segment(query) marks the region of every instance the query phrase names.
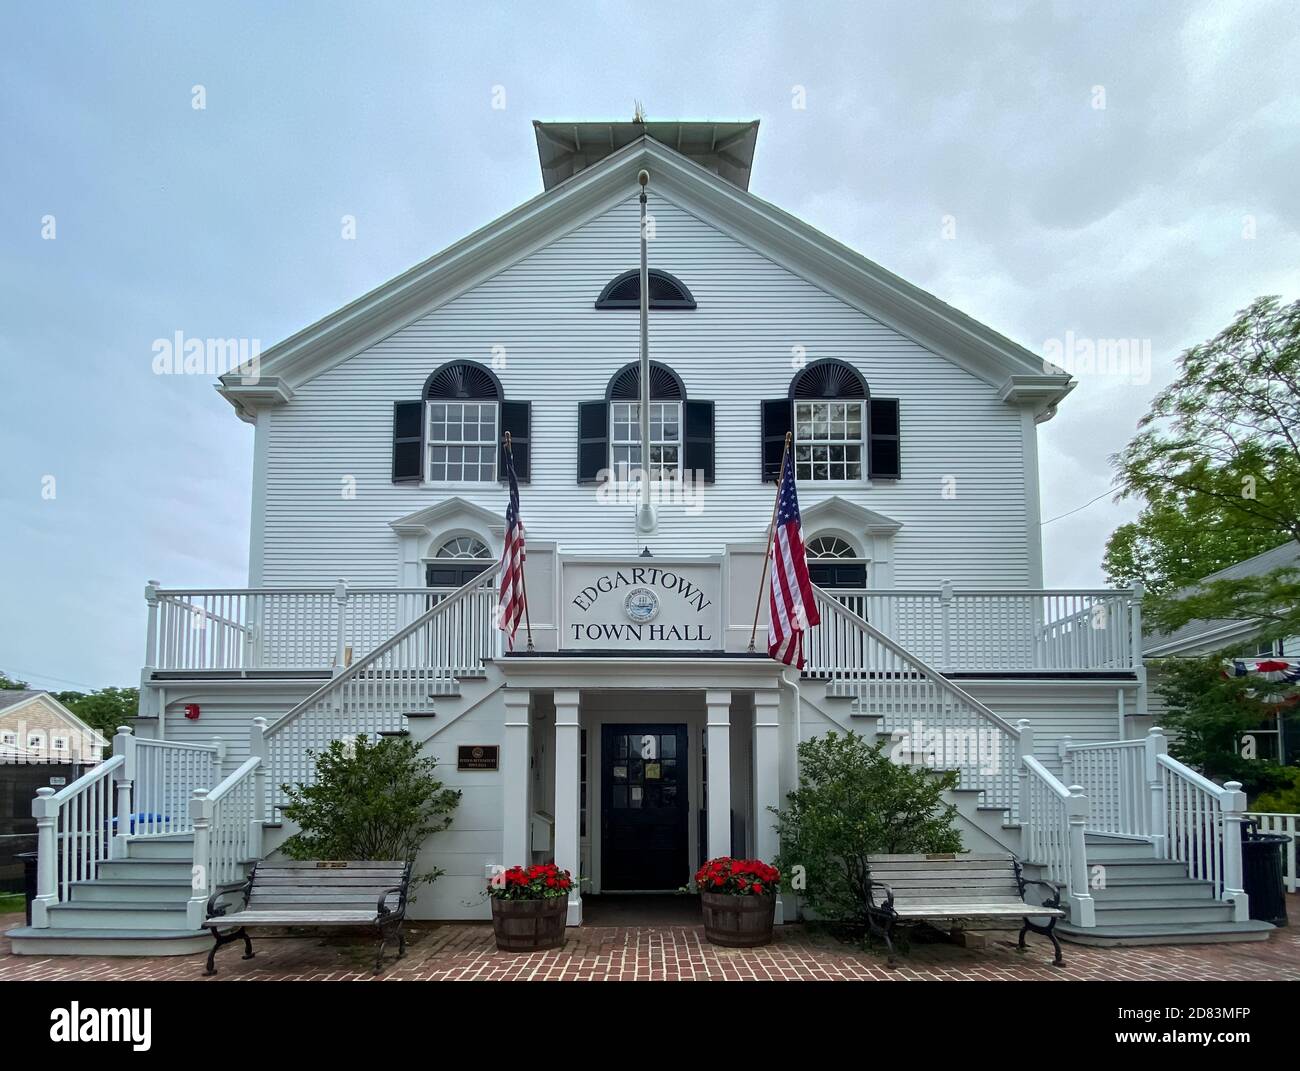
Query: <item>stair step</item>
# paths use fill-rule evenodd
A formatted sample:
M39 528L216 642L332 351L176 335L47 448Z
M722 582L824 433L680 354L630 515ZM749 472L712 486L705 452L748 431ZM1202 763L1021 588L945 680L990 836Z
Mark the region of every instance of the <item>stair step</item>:
M76 903L103 902L134 902L147 901L186 902L192 894L192 882L186 877L170 878L100 878L93 881L75 882L69 886L69 902Z
M1099 925L1117 925L1140 924L1151 922L1170 925L1195 923L1230 922L1233 916L1233 905L1217 900L1181 900L1173 898L1155 899L1110 900L1102 899L1094 900L1096 920Z
M167 860L176 860L193 861L193 839L191 835L183 838L149 838L130 840L127 845L127 858L136 859Z
M1172 924L1150 923L1107 925L1082 929L1062 921L1056 928L1057 934L1068 942L1086 945L1114 947L1140 945L1223 943L1267 940L1275 928L1267 923L1251 920L1243 922L1176 923Z
M1154 899L1203 900L1213 900L1213 888L1210 883L1186 878L1170 876L1166 878L1121 878L1109 880L1105 887L1092 889L1091 894L1098 903L1120 900Z
M143 929L128 931L99 928L44 928L20 927L7 932L13 954L42 956L59 955L100 956L164 956L187 955L207 951L213 943L208 932L185 929Z
M59 903L49 908L50 929L87 928L120 931L128 930L183 929L187 921L187 908L185 902L174 901L103 902L84 901Z
M100 863L97 876L101 878L160 879L184 878L188 880L191 874L192 860L129 859L109 860Z

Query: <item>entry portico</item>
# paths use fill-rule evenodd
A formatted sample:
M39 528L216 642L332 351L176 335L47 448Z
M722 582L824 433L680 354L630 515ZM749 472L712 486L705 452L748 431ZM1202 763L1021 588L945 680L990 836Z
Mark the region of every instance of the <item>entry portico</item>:
M778 804L781 789L782 667L763 655L727 654L669 657L559 654L506 655L493 663L503 676L507 715L502 764L503 841L509 860L553 855L558 865L587 879L570 894L568 924L582 923L582 892L671 891L684 886L703 859L742 852L769 858L777 851L770 809ZM546 843L547 819L553 820L553 842Z

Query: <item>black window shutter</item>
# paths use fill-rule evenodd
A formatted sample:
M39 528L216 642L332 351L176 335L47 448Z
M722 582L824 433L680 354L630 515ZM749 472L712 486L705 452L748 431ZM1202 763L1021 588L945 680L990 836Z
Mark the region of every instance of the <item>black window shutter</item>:
M506 479L504 437L507 432L511 435L511 443L517 480L524 483L530 481L530 439L531 403L527 401L501 401L500 406L500 432L501 442L498 466L498 479L504 483Z
M579 483L594 483L598 481L600 472L609 466L609 404L603 399L598 401L579 402L579 414L577 479Z
M713 483L715 479L715 442L714 401L687 401L683 403L684 447L683 469L689 472L702 472L704 482Z
M869 476L874 479L899 479L901 461L899 403L897 399L872 399L869 404L868 432Z
M423 482L423 421L424 403L420 401L394 402L393 425L392 482L402 484Z
M786 434L792 431L792 404L788 398L761 401L762 445L762 482L776 482L779 478Z

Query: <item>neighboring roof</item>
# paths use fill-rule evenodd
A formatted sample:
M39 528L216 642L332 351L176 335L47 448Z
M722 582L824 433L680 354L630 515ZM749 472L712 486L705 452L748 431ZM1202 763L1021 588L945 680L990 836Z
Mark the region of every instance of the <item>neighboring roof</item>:
M544 186L548 190L626 146L646 136L668 146L709 172L717 175L743 190L748 190L759 123L755 121L592 122L533 122Z
M41 697L45 697L58 714L65 720L70 722L83 735L94 739L98 746L108 746L108 742L100 732L86 723L48 691L36 689L0 690L0 715L8 715L20 707Z
M28 700L36 696L49 693L43 690L33 689L6 689L0 691L0 710Z
M642 136L425 261L262 353L257 384L243 384L239 371L223 375L218 389L246 420L262 405L280 404L292 398L294 388L369 347L635 194L638 171L650 171L650 197L664 197L816 286L994 386L1006 402L1031 404L1039 419L1048 419L1075 384L1066 372L1047 370L1042 358L798 219L710 172L653 137Z
M1155 657L1186 653L1198 648L1214 650L1251 637L1259 627L1253 622L1230 619L1193 620L1170 633L1151 633L1143 639L1143 657ZM1300 542L1291 541L1204 577L1199 583L1264 575L1291 565L1300 565Z

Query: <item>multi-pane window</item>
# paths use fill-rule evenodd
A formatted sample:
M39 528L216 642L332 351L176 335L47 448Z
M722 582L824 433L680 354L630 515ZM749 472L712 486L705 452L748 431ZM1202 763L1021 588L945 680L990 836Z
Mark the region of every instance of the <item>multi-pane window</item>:
M496 481L498 403L494 401L439 401L427 402L428 477L430 481L465 482Z
M55 737L53 741L53 749L57 752L67 751L68 747L68 741L66 737Z
M681 403L677 401L651 401L650 406L650 468L652 480L675 480L679 477L682 457ZM627 480L629 469L639 468L641 463L640 432L640 406L638 402L612 402L611 407L611 466L616 479Z
M796 480L829 481L860 480L863 475L864 401L834 400L830 401L795 401L794 461Z

